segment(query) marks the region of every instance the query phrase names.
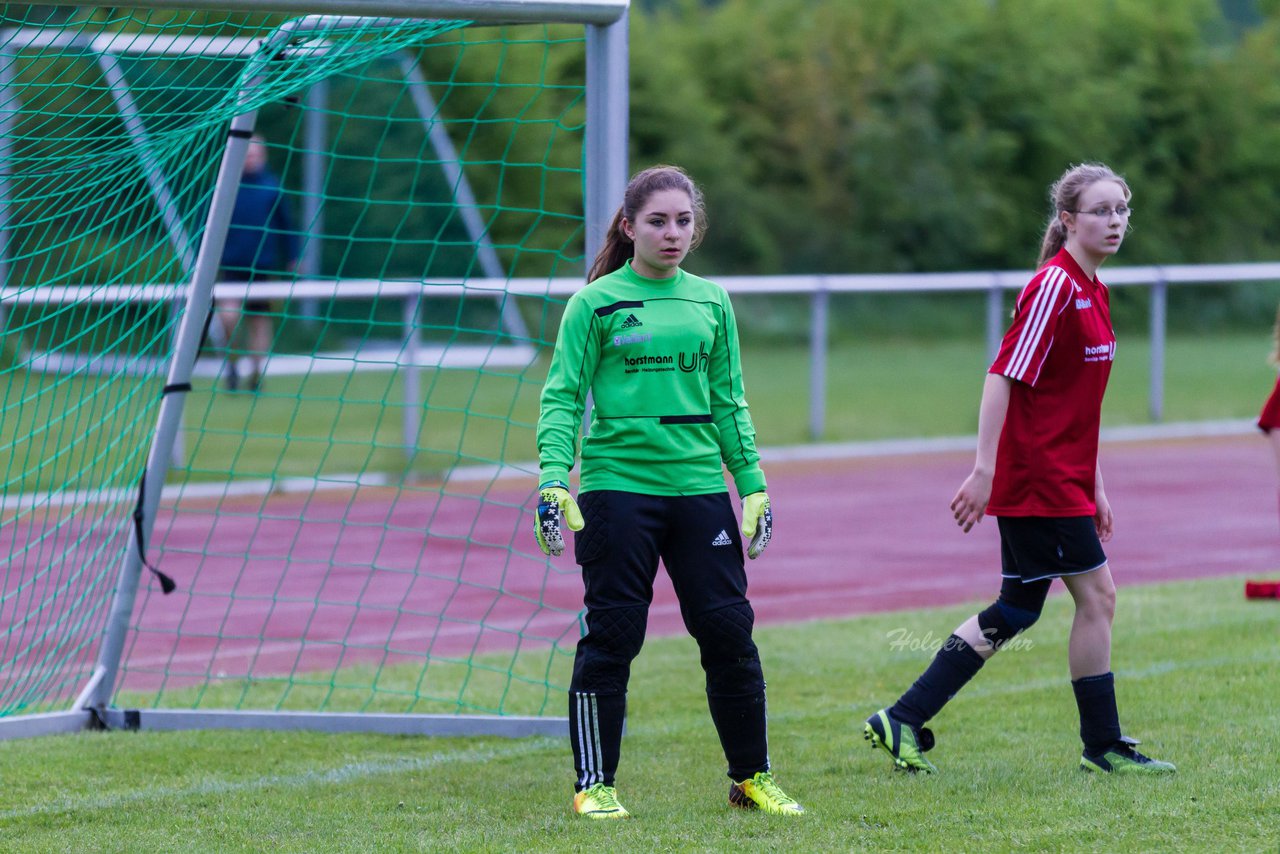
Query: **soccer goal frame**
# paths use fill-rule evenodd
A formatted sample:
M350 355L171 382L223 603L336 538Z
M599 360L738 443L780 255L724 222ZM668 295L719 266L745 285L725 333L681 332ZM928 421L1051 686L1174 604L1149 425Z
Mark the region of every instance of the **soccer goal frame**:
M145 545L153 531L163 487L180 437L183 409L213 301L218 267L258 110L245 97L273 57L290 49L291 40L309 32L378 20L464 20L483 25L531 23L581 24L585 29L585 128L583 134L583 251L587 260L594 256L627 181L628 87L627 0L236 0L135 0L130 7L147 10L277 13L297 16L275 30L243 69L235 96L240 109L231 120L196 257L189 259L190 279L181 298L182 307L135 514L136 536L131 537L120 564L92 675L68 710L0 718L0 739L72 732L93 728L152 729L228 728L295 729L430 735L558 735L564 731L565 718L466 714L447 715L276 711L125 709L111 706L144 568ZM472 221L466 226L479 245L482 268L491 281L503 274L484 246L483 229ZM163 209L167 191L161 175L140 158L153 193ZM127 90L116 91L117 106L131 135L144 132L129 123ZM80 0L51 6L114 7L106 0ZM180 223L165 221L175 247L183 245ZM452 181L458 193L470 193L464 179ZM0 246L0 266L6 257Z

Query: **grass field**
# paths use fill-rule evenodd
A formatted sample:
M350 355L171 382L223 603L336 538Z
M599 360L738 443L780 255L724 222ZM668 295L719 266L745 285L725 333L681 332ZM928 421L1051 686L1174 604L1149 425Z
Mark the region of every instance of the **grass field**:
M771 753L779 778L809 809L800 821L730 811L722 758L708 718L695 645L687 638L652 639L636 663L619 788L635 819L624 823L586 823L570 817L571 769L563 740L444 739L239 732L89 734L0 743L0 843L6 851L520 851L943 850L1274 851L1280 842L1280 756L1274 748L1277 729L1275 629L1280 603L1244 600L1240 577L1120 589L1114 659L1123 722L1152 754L1178 763L1178 775L1160 779L1100 778L1079 772L1075 708L1064 668L1071 606L1056 595L1022 648L1005 651L936 719L938 776L912 777L893 772L884 754L870 751L860 737L861 719L900 693L927 663L930 651L972 607L963 607L764 628L757 631L770 689Z
M230 470L244 478L312 476L370 472L434 476L454 465L527 462L536 458L534 437L542 367L526 371L423 370L420 400L427 400L412 461L403 443L400 379L389 372L270 377L263 394L228 394L201 381L189 396L184 420L190 479L223 481ZM968 338L890 339L840 343L829 356L824 442L973 434L976 430L977 410L986 363L983 341ZM136 466L124 459L128 449L143 446L154 422L137 411L139 396L150 401L153 389L139 389L138 381L43 377L18 373L5 374L4 401L27 400L0 419L0 468L11 491L92 488L107 482L136 482ZM1274 369L1266 363L1267 341L1252 334L1220 334L1170 337L1166 354L1164 421L1189 421L1255 417L1275 381ZM743 349L748 395L761 446L781 446L809 442L809 354L805 345L748 346ZM1104 406L1104 425L1148 424L1149 352L1144 338L1126 336ZM126 424L107 419L111 406L127 400L134 408ZM70 429L77 438L74 444L59 436ZM28 458L47 460L41 467L27 465ZM46 395L40 384L58 384Z
M1274 850L1280 845L1275 630L1280 604L1243 601L1239 577L1121 590L1116 649L1122 717L1153 755L1177 762L1181 773L1168 780L1097 779L1079 773L1074 704L1064 669L1069 603L1054 597L1026 647L1004 653L937 719L939 776L926 779L898 775L861 740L861 719L899 694L927 663L930 651L972 607L763 628L758 634L770 686L773 757L781 780L811 811L798 823L733 812L724 804L727 782L707 711L695 645L689 638L654 638L636 665L620 792L636 819L616 827L575 822L567 811L571 778L567 746L561 739L425 739L246 732L92 734L0 743L0 851L98 850L290 851L733 850ZM422 398L429 401L412 463L401 443L398 380L386 372L270 377L262 395L227 394L204 385L190 395L184 436L194 480L367 472L431 474L455 464L531 461L540 372L423 371ZM139 401L156 391L133 380L58 379L15 372L5 375L11 414L0 422L0 464L11 492L133 483L135 454L152 428ZM951 337L927 340L841 340L830 353L825 441L842 441L972 434L986 359L982 341ZM1165 421L1252 418L1275 379L1260 335L1224 334L1171 337L1167 351ZM749 395L762 446L808 442L808 350L803 344L747 345L744 352ZM1140 336L1124 335L1103 417L1107 426L1147 423L1147 344ZM286 686L260 684L267 706L307 708L320 695L327 711L360 706L364 694L335 689L331 676L309 684L304 677ZM553 673L524 672L508 710L560 715L562 700L547 695L542 678L566 685L569 655L553 656ZM505 661L486 671L459 667L451 679L492 680L495 695L508 690ZM236 705L245 686L209 687L201 706ZM418 696L412 683L397 694L395 667L377 677L389 704ZM450 689L429 694L413 712L451 711ZM99 417L118 404L134 413L126 423L97 427ZM59 435L76 437L55 455Z
M977 428L978 405L988 361L982 341L950 338L924 340L903 338L845 344L831 350L827 374L826 425L822 440L835 442L974 434ZM1275 370L1265 362L1269 342L1256 336L1224 334L1170 337L1166 347L1164 422L1256 417L1275 381ZM787 445L808 442L808 351L797 346L744 350L744 372L753 416L762 445ZM1150 356L1148 339L1126 335L1122 340L1104 404L1104 426L1150 424L1149 407Z

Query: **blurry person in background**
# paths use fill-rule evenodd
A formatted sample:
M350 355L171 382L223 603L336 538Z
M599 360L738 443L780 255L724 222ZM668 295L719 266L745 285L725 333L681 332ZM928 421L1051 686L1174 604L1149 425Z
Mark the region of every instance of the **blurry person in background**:
M278 176L269 168L267 147L262 137L254 134L250 142L220 264L219 281L245 283L290 276L296 271L299 255L299 243ZM226 385L229 390L257 391L261 384L265 359L272 342L272 305L269 300L226 298L217 300L218 318L223 328L227 354ZM236 343L242 334L241 327L246 327L249 370L243 378L239 375Z

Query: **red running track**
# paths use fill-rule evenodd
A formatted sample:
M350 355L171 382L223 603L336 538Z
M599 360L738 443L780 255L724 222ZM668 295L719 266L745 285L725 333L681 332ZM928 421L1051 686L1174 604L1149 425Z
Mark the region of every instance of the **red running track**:
M972 452L856 459L767 468L775 513L775 538L765 563L751 569L751 597L761 622L771 622L993 600L999 588L999 535L994 518L987 518L966 535L956 526L948 504L973 465ZM1118 586L1242 573L1270 573L1280 568L1280 520L1277 515L1277 484L1271 449L1258 435L1228 438L1104 444L1100 453L1101 470L1115 517L1114 537L1104 547Z
M246 608L246 625L236 631L234 615L217 610L197 618L220 633L285 641L303 636L338 642L354 633L369 650L385 645L412 655L425 653L429 641L437 653L490 647L471 621L484 618L497 645L521 631L572 645L576 629L571 613L580 608L580 579L568 554L547 564L531 545L527 483L489 490L484 503L469 496L420 494L415 503L386 504L392 496L331 499L354 514L361 527L339 531L317 499L275 499L269 505L275 529L257 528L255 539L279 542L271 565L256 559L248 591L265 597ZM972 453L936 453L768 465L770 491L776 511L774 540L764 559L749 564L750 595L761 624L985 600L998 589L998 531L990 518L966 535L955 526L947 504L972 464ZM1101 451L1102 468L1116 517L1115 535L1106 548L1118 585L1227 574L1273 572L1280 564L1275 477L1268 446L1256 436L1225 439L1106 444ZM683 632L674 595L663 575L650 617L651 634ZM280 572L318 562L336 541L341 566L327 574L319 589L308 590L310 572ZM206 593L243 570L234 557L210 579L203 566L197 590ZM164 602L152 597L142 619L145 627L170 622ZM361 601L360 609L335 604L312 609L315 598L334 603ZM296 598L296 608L271 600L272 595ZM245 537L243 519L235 527L227 536ZM310 519L303 527L295 518L303 509ZM434 533L424 543L420 532L429 526ZM500 582L509 595L495 593Z
M162 598L146 576L135 635L127 647L127 688L142 689L228 675L318 671L341 665L415 659L557 643L569 651L577 637L582 584L570 554L547 561L532 543L529 483L506 481L466 491L395 491L388 489L231 499L183 507L182 513L159 520L155 538L165 570L179 580L179 593ZM750 595L760 624L990 600L998 590L998 530L990 518L966 535L955 526L947 504L972 465L972 454L952 452L766 464L775 512L775 537L764 559L749 563ZM1102 467L1116 518L1115 536L1106 548L1118 585L1241 573L1270 574L1280 567L1276 478L1270 450L1258 435L1227 438L1103 444ZM651 636L684 631L670 583L661 575L649 621Z

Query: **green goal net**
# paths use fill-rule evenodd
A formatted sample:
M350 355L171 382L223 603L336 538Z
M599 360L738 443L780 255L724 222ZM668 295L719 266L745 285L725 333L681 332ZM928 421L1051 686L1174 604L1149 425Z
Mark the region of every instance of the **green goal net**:
M583 23L414 20L9 4L0 34L0 309L4 329L0 381L0 718L102 709L537 717L563 714L562 688L579 630L580 582L571 560L552 565L534 546L529 507L535 473L533 430L546 357L564 298L582 278L590 200L587 68L594 45Z

